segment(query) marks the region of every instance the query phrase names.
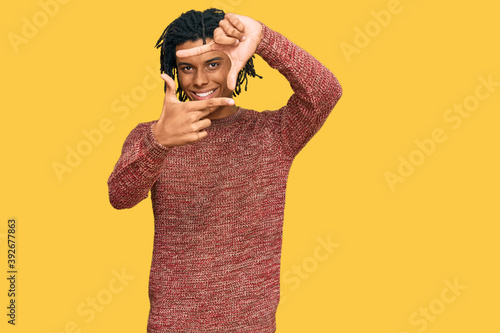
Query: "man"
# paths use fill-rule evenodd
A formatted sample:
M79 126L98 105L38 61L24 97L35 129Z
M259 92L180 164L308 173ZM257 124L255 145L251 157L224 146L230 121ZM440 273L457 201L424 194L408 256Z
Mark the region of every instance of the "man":
M286 182L291 164L296 155L320 128L342 94L341 87L332 73L306 52L263 24L246 17L211 9L203 12L190 11L182 15L167 27L157 44L161 49L161 68L166 90L162 113L158 120L138 125L126 139L121 156L108 181L111 204L118 209L133 207L151 192L155 222L155 232L149 291L151 306L147 332L276 332L275 314L279 301L279 278ZM231 97L239 93L248 76L256 76L252 59L254 53L260 55L270 66L279 70L289 81L295 93L280 110L259 112L236 106ZM179 87L174 82L176 75Z

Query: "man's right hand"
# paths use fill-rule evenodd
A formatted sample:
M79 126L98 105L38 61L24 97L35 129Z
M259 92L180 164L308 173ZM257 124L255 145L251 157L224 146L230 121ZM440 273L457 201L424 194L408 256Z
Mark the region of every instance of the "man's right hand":
M153 133L159 143L166 147L180 146L200 140L207 136L205 129L211 125L211 121L206 116L217 109L221 106L234 105L234 100L230 98L213 98L205 100L197 101L180 102L176 96L176 85L173 79L165 73L161 75L167 86L164 100L162 113L158 121L153 128Z

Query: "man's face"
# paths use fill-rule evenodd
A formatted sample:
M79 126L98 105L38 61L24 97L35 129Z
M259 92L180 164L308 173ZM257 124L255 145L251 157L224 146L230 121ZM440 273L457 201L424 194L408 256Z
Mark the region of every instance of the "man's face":
M227 88L227 78L231 65L230 59L223 51L210 51L200 55L187 57L176 57L179 80L181 87L191 101L202 100L217 97L232 97L232 91ZM194 42L188 41L176 47L176 51L195 47L203 45L203 40L199 39ZM208 44L213 39L206 38Z

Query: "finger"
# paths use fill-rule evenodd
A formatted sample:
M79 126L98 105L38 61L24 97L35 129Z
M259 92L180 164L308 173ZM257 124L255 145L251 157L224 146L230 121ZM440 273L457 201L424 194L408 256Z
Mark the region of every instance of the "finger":
M234 99L228 98L224 98L218 97L220 98L211 98L206 100L196 101L189 101L184 103L185 106L187 111L199 111L209 109L216 107L223 106L234 105L235 103Z
M205 138L209 135L208 134L205 130L200 130L202 131L197 132L198 137L197 141Z
M243 62L237 61L239 62L232 62L230 71L228 73L227 81L228 89L232 91L234 91L236 84L238 75L241 70L244 66L244 62Z
M214 31L214 39L215 43L219 45L234 46L238 45L240 41L236 38L227 36L224 32L223 30L218 30L219 28Z
M211 120L207 118L203 119L202 119L195 123L194 127L195 131L199 131L203 130L211 125Z
M208 133L204 130L199 130L201 131L193 131L185 135L184 138L185 139L187 143L192 143L200 140L206 137L207 137Z
M176 85L174 80L168 75L164 73L162 75L161 73L161 77L165 82L167 87L166 88L166 93L165 91L166 98L175 98L175 100L177 100L176 95Z
M180 50L176 51L176 56L180 58L194 56L200 55L207 52L212 51L217 49L217 47L214 41L204 45L188 49Z
M226 19L237 29L241 32L244 33L245 31L245 26L241 20L240 20L238 15L231 13L227 13L225 16Z
M193 111L194 117L197 121L198 120L209 119L204 117L206 117L213 112L219 108L217 107L213 107L209 108L197 111Z
M241 40L244 35L244 33L234 26L231 21L227 20L223 20L219 22L219 27L224 31L225 35Z

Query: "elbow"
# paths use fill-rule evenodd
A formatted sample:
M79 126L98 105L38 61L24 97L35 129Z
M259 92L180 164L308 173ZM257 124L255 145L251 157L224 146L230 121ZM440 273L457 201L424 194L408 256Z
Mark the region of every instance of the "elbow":
M334 103L337 104L335 103L339 100L343 93L343 91L342 87L336 77L332 73L332 80L330 84L331 95L333 96Z
M110 192L109 195L109 200L112 207L118 210L127 209L133 207L127 204L125 201L121 200L122 196L115 194L114 194Z
M127 196L115 186L110 182L108 182L108 189L109 201L112 207L118 210L130 208L131 208L135 205L130 203L130 200L126 200Z
M108 189L109 201L112 207L119 210L132 208L147 197L150 187L141 188L133 185L124 183L122 179L120 182L117 178L110 177L108 181Z
M324 67L322 72L319 73L314 80L314 83L310 86L308 91L306 91L306 95L309 96L309 103L311 103L310 107L322 109L327 109L328 112L332 111L341 97L343 93L342 87L337 78L331 71Z
M128 207L127 205L120 201L112 198L110 196L110 203L112 207L118 210L126 209L132 207Z
M331 111L334 108L338 101L341 97L343 93L343 91L342 87L336 77L332 74L331 73L331 78L327 84L325 84L323 99L327 104L328 102L328 107Z
M343 89L339 82L337 80L337 91L336 89L337 100L339 100L343 93Z
M109 201L112 207L118 210L134 208L132 207L136 206L140 202L148 196L146 195L142 195L139 193L130 193L130 190L120 189L115 189L111 187L109 189Z

